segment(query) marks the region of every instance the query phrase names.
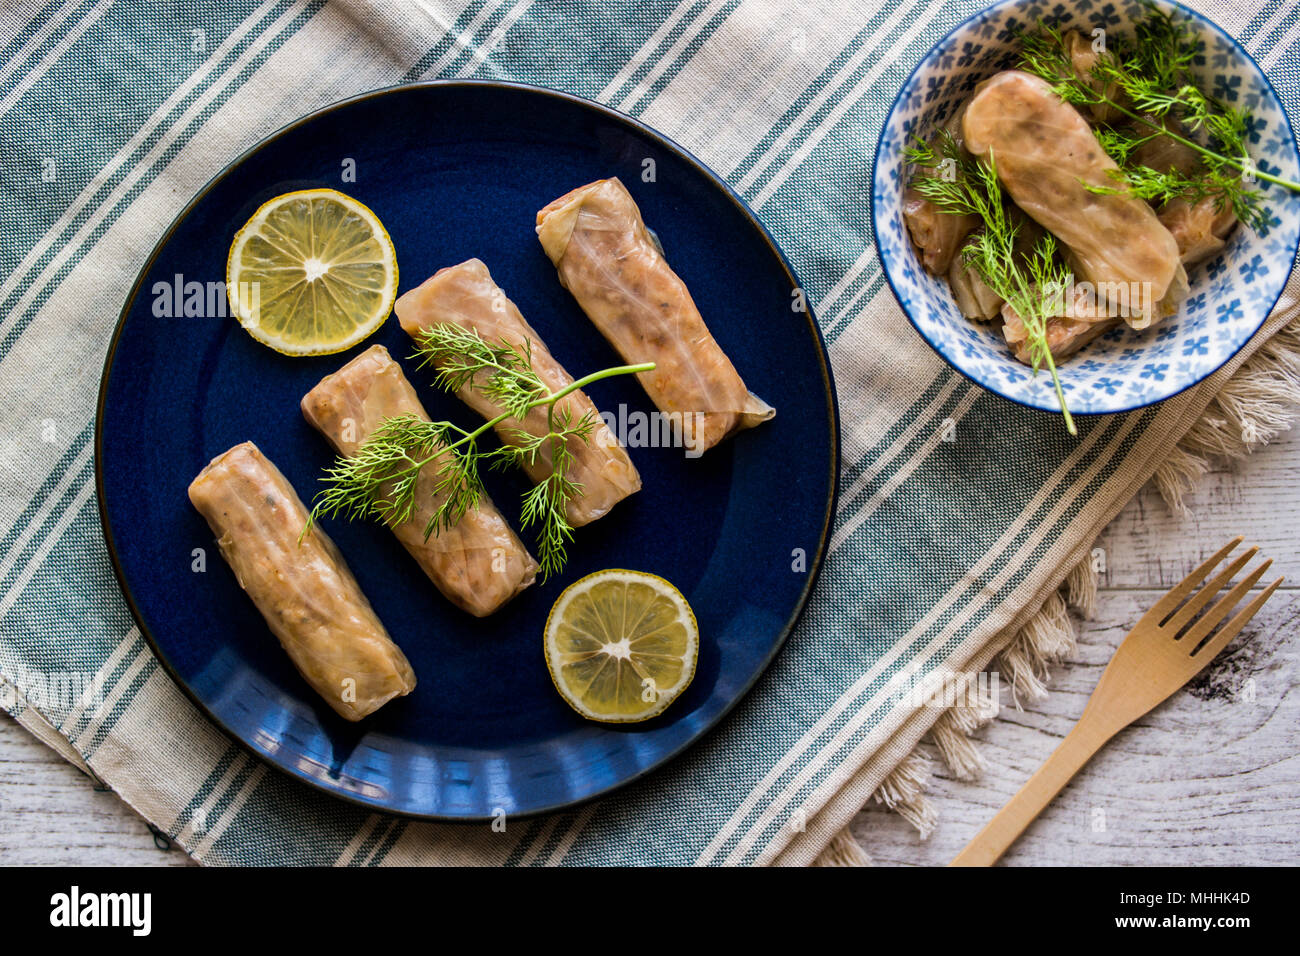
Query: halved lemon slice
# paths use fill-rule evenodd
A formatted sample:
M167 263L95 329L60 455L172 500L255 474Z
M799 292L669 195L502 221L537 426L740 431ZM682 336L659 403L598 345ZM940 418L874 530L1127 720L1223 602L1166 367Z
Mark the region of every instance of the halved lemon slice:
M552 679L563 698L585 718L605 722L632 722L646 720L663 712L691 682L696 669L699 641L696 619L684 597L670 582L650 573L611 568L584 577L565 590L550 611L545 632L545 654Z
M289 192L264 203L236 235L229 252L226 283L229 300L240 323L256 340L288 355L323 355L342 351L366 338L384 323L391 311L398 284L398 270L392 241L376 215L363 204L330 188Z

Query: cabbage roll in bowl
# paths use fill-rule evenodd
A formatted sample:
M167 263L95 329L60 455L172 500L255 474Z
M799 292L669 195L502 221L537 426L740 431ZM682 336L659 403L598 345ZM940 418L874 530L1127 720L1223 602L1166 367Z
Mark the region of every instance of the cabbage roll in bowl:
M1261 324L1283 287L1300 231L1300 163L1284 111L1257 65L1220 28L1172 2L1126 8L1115 19L1090 9L1061 8L1044 25L1040 6L1020 0L1006 0L960 25L929 53L903 87L882 130L875 168L872 211L878 250L891 288L921 336L957 369L993 391L1032 407L1086 414L1122 411L1159 401L1204 378L1229 359ZM1242 92L1228 104L1215 98L1224 89ZM1154 63L1177 63L1163 73Z
M1015 70L999 72L980 86L963 116L964 149L993 161L998 178L1016 207L1065 243L1067 260L1097 289L1124 295L1119 316L1139 330L1174 312L1187 293L1186 279L1177 242L1147 202L1128 191L1094 191L1117 189L1115 161L1102 149L1091 126L1075 107L1061 99L1044 79Z

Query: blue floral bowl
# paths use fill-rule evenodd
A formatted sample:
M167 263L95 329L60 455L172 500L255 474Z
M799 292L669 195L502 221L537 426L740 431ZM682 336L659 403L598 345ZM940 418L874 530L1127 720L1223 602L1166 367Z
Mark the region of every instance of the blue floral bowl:
M1144 8L1137 2L1107 3L1079 0L1070 8L1031 0L1005 0L959 25L933 48L904 84L884 125L876 153L873 192L873 227L885 273L898 301L921 336L955 369L989 390L1027 406L1053 411L1060 408L1048 373L1035 374L1012 356L999 331L962 317L945 282L926 274L910 241L902 216L902 194L908 170L903 151L916 135L927 139L957 108L979 82L1016 62L1015 32L1042 21L1090 34L1094 27L1129 37ZM1239 224L1220 253L1189 268L1191 292L1178 313L1141 332L1121 324L1060 365L1068 407L1077 415L1129 411L1166 399L1203 380L1228 361L1259 328L1282 292L1295 258L1300 227L1300 195L1259 181L1273 222L1259 234ZM1197 68L1208 89L1230 105L1250 111L1253 121L1249 147L1258 170L1300 180L1300 158L1287 116L1267 78L1242 47L1215 24L1185 7L1161 0L1156 5L1192 21L1205 46Z

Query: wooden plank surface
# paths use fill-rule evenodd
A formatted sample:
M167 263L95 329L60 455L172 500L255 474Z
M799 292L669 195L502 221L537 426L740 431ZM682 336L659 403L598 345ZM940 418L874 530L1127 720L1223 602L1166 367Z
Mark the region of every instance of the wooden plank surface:
M1300 863L1300 763L1295 734L1300 722L1300 643L1295 638L1300 615L1300 593L1294 589L1275 597L1246 632L1192 684L1112 740L1066 788L1003 858L1011 865L1261 865ZM1050 700L1019 713L1005 700L997 721L975 734L989 767L977 784L953 780L939 762L929 793L940 811L940 826L925 842L897 815L875 807L857 815L853 833L878 864L910 865L947 864L1017 791L1072 728L1120 639L1163 591L1104 591L1099 609L1099 623L1083 632L1075 661L1055 670Z
M853 832L879 865L946 864L1033 772L1077 719L1108 658L1133 622L1168 588L1223 542L1240 532L1272 557L1289 582L1253 626L1203 678L1111 742L1005 857L1010 864L1294 864L1300 862L1300 763L1295 742L1300 715L1300 547L1300 436L1290 433L1241 463L1216 468L1203 479L1186 520L1172 515L1151 488L1143 491L1108 528L1100 541L1107 560L1097 621L1081 623L1078 659L1055 670L1050 698L1019 713L1006 703L999 718L977 734L990 767L980 782L953 781L940 766L929 791L940 812L940 827L925 842L898 816L873 806L857 815ZM0 715L0 863L186 865L185 853L159 850L144 822L113 793L96 792L92 783L6 716Z
M1238 639L1195 682L1122 733L1083 770L1003 859L1010 865L1099 865L1300 864L1300 757L1296 743L1300 717L1300 473L1300 436L1294 430L1240 463L1215 467L1189 501L1193 513L1179 519L1149 486L1108 526L1099 543L1107 555L1096 621L1078 623L1080 649L1072 663L1054 668L1048 699L1017 713L1004 690L1000 717L975 734L989 765L980 782L953 780L936 756L930 794L940 813L939 827L925 842L897 815L871 805L856 817L852 831L878 865L935 865L948 863L1032 775L1078 719L1111 654L1133 624L1170 587L1237 533L1262 549L1288 581Z
M111 791L97 789L93 781L35 738L6 714L0 714L0 865L194 865L189 856L163 839L157 841L145 821Z

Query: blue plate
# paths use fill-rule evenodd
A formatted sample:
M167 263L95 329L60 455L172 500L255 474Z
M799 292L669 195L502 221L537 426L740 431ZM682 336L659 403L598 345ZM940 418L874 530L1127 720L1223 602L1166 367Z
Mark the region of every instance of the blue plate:
M554 810L597 796L647 773L698 740L752 687L787 637L814 584L833 511L838 460L837 414L827 355L811 313L791 310L797 283L777 247L740 200L696 159L652 130L604 107L562 94L514 84L452 81L376 91L327 108L288 126L240 158L204 189L163 236L123 310L102 375L95 467L104 532L121 586L141 630L171 675L218 725L272 764L331 793L386 811L439 819L473 820ZM214 548L211 532L187 501L187 484L213 456L244 440L254 440L309 502L332 452L299 413L299 400L316 382L377 341L402 362L432 417L474 426L475 416L406 359L412 347L394 319L348 354L291 359L257 344L215 300L202 317L166 317L176 284L221 282L231 237L263 201L298 188L337 187L375 210L395 240L403 292L446 265L479 256L575 377L620 361L562 287L534 234L535 211L573 187L614 174L629 187L720 343L753 391L777 407L777 417L694 460L671 448L630 448L645 487L596 523L577 532L565 573L531 588L491 619L476 620L449 605L387 531L369 523L326 525L387 628L414 665L418 688L355 726L337 717L300 678ZM662 574L683 591L698 617L702 647L694 683L660 718L622 727L586 722L564 703L551 684L541 647L544 618L560 591L582 575L612 566ZM599 382L588 391L602 410L654 411L635 380L623 378ZM525 478L490 473L487 489L515 528ZM207 570L193 570L201 547Z

